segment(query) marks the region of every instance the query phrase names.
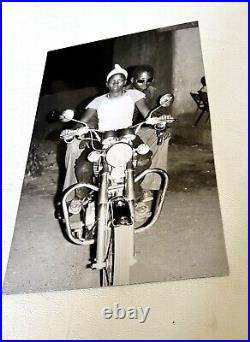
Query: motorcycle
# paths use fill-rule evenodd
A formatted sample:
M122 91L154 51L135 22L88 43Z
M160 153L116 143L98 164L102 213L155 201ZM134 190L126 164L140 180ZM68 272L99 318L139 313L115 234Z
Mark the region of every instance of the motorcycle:
M155 168L146 170L135 176L138 155L144 155L148 153L150 147L143 143L135 148L133 142L139 130L145 125L151 125L155 130L158 138L157 143L162 145L164 133L169 124L177 120L166 115L159 118L151 117L159 108L168 106L169 97L168 93L160 98L160 105L152 110L145 121L129 128L116 131L101 132L95 129L89 128L87 124L74 119L74 110L66 109L60 116L62 122L75 122L82 125L81 136L88 141L92 149L87 158L93 165L95 182L91 183L80 182L69 187L65 192L62 199L62 212L67 235L71 242L78 245L94 246L95 256L91 262L91 268L100 271L100 286L126 285L130 283L130 269L136 261L134 243L134 234L144 232L151 228L159 217L167 190L168 180L168 175L165 170ZM161 178L160 187L154 199L150 215L141 223L136 221L136 207L135 184L151 173ZM82 209L77 218L69 212L69 200L76 191L83 188L87 188L89 192L82 202ZM80 133L77 129L61 134L61 138L67 143ZM94 140L102 146L98 149L93 145Z

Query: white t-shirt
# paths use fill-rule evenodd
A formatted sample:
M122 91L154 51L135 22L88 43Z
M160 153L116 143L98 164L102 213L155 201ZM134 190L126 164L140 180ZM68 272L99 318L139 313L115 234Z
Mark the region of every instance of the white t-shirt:
M145 98L145 94L137 90L132 89L127 91L121 96L112 98L108 97L108 94L103 95L96 98L87 105L86 109L90 108L97 111L98 121L98 129L102 131L115 130L119 129L126 128L132 125L133 114L134 112L135 104L139 99Z

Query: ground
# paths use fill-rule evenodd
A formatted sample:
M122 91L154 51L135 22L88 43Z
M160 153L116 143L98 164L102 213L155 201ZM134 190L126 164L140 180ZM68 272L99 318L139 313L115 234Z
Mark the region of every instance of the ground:
M228 268L217 189L212 149L200 144L188 144L176 139L170 144L168 170L170 179L168 191L160 218L151 230L136 234L135 242L137 263L131 268L131 284L155 281L166 281L204 277L223 276L228 274ZM34 177L26 175L23 188L4 286L3 292L9 294L73 289L93 287L99 287L99 272L87 268L89 253L89 247L79 246L72 244L65 238L58 222L54 216L54 205L59 175L56 154L58 150L58 144L49 142L46 148L46 166L40 176Z

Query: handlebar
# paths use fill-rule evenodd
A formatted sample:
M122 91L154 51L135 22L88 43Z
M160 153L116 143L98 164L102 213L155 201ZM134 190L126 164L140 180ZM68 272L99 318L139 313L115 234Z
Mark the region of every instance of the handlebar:
M131 127L134 128L135 128L135 134L137 134L143 125L149 125L154 126L155 130L158 123L149 124L147 121L147 119L151 118L151 116L148 116L146 120L140 123L133 126ZM174 122L178 121L178 119L172 117L164 120L160 119L159 118L159 123L161 123L165 126L163 128L165 129L168 123L169 124L170 124Z
M95 135L96 140L101 141L101 137L99 136L104 132L97 129L91 128L90 128L87 123L71 118L69 121L75 122L82 125L82 128L74 129L67 129L61 132L60 137L62 139L67 143L70 143L74 138L78 136L79 137L84 135L88 133L90 133L92 139L94 139L93 135ZM168 117L165 115L163 115L159 117L152 118L152 114L158 109L162 106L157 106L157 107L151 110L147 118L142 122L138 124L129 127L136 130L134 132L136 136L143 125L149 125L153 126L156 131L161 131L166 129L168 123L169 124L177 121L179 120L172 117ZM158 123L157 121L158 118Z

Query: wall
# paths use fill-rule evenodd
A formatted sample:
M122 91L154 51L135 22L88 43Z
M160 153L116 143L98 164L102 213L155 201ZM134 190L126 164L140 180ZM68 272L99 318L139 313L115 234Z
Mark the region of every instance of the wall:
M193 113L197 108L189 93L192 91L196 91L201 88L200 78L204 75L204 68L202 58L199 30L198 27L185 28L177 30L175 26L175 30L171 31L162 29L140 33L135 35L129 35L124 37L120 37L114 40L114 50L113 63L120 63L124 68L139 64L149 64L153 66L155 70L155 82L161 93L172 90L175 95L175 101L173 107L173 112L177 115L188 113Z
M160 92L163 93L167 91L171 91L172 87L172 32L161 32L154 30L117 38L114 42L114 50L113 63L120 63L124 68L142 64L148 64L152 65L155 71L155 81Z
M175 96L175 101L173 105L173 112L177 115L188 113L194 113L197 107L190 95L190 91L198 91L201 87L200 79L204 74L204 69L201 50L199 28L190 28L173 31L172 47L173 49L173 63L172 68L173 70L172 83Z

